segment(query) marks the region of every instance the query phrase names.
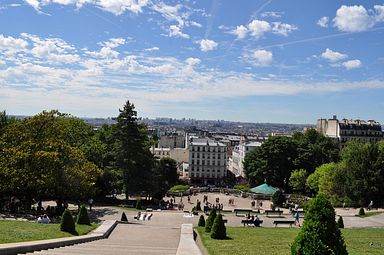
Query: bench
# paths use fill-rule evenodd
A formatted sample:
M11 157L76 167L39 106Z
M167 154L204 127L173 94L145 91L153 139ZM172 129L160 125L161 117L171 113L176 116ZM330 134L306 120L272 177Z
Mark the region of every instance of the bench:
M276 228L278 224L284 224L288 225L289 224L291 228L293 223L294 225L295 221L280 220L275 220L274 222L273 220L273 224L274 224Z
M266 216L273 215L278 215L280 217L282 215L283 211L281 210L265 210L265 212Z
M233 212L235 212L235 216L238 216L238 213L243 212L241 213L249 214L253 211L250 209L234 209Z
M260 227L260 224L263 223L263 220L255 220L249 219L245 219L240 222L245 225L243 226L245 227L247 225L251 224L255 226L256 227Z

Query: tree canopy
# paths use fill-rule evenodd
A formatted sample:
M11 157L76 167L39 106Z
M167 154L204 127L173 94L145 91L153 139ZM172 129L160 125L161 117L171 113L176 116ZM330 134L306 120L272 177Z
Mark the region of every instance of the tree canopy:
M0 190L6 194L16 195L30 201L33 198L83 198L94 192L93 187L96 179L101 173L100 169L86 158L83 152L70 141L66 132L69 119L74 118L54 110L49 112L43 112L30 118L19 121L8 127L0 137ZM77 125L79 121L72 121L73 125Z
M298 173L293 174L296 179L290 183L289 180L294 169L301 169L308 174L313 173L317 167L325 163L333 162L338 160L339 146L329 138L325 137L313 129L309 129L303 133L295 133L292 137L280 136L271 137L259 147L247 154L244 161L244 169L251 185L257 185L261 184L265 181L269 184L284 190L289 189L289 184L296 185L298 180Z

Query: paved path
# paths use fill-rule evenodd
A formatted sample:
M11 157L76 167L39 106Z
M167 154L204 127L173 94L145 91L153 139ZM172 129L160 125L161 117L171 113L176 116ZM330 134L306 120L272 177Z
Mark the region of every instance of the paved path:
M120 220L123 210L127 215L130 224L119 224L108 239L100 240L88 243L33 253L44 255L55 254L59 255L76 254L80 255L91 254L111 254L115 255L126 254L176 254L177 247L179 243L180 235L180 228L182 223L191 223L196 226L200 216L191 217L180 211L154 211L151 220L147 221L137 221L134 218L138 211L130 211L115 207L95 207L92 214L97 220L101 221L109 219L114 220ZM343 216L345 228L358 227L384 227L384 214L374 216L366 218L355 217L357 209L349 209L336 208L336 214ZM250 208L251 199L247 198L235 197L235 206L229 205L228 201L231 196L215 193L208 193L208 200L213 202L218 197L226 210L237 208ZM263 215L258 215L263 221L262 227L274 227L273 222L275 219L284 220L293 220L293 217L285 209L285 214L280 218L269 218ZM225 213L224 218L228 220L227 226L232 226L237 227L242 226L241 221L244 217L235 216L233 213ZM191 210L196 204L198 198L201 202L203 194L196 196L191 196L191 200L189 204L186 196L182 200L185 205L184 210ZM270 201L263 201L263 209L269 209ZM180 202L180 198L176 198L176 202Z

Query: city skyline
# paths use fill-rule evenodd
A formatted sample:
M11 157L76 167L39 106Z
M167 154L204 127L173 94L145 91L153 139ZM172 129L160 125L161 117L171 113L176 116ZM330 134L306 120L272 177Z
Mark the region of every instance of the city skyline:
M331 118L335 113L339 118L372 119L384 124L384 115L381 110L384 106L384 53L383 49L384 29L384 3L379 1L278 1L244 1L240 4L230 1L172 1L150 0L4 0L0 5L0 85L1 109L12 115L32 115L45 110L55 109L81 117L114 117L127 99L134 103L139 116L153 118L160 116L179 119L186 118L236 121L258 123L315 123L317 118Z

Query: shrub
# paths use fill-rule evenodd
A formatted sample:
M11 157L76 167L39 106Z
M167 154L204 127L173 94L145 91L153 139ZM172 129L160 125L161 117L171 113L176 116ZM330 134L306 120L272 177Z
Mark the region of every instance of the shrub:
M282 207L282 205L286 200L286 199L282 191L280 190L278 190L273 194L271 199L274 205L277 206Z
M214 221L217 215L216 210L213 208L212 208L210 213L206 221L205 228L205 232L211 232L211 229Z
M344 228L344 225L342 216L339 216L337 223L338 228Z
M61 220L60 226L60 230L66 232L73 234L77 233L76 232L75 226L75 222L71 213L68 209L65 209L62 215Z
M201 227L205 227L205 220L203 215L201 215L198 222L198 226Z
M136 201L136 205L135 208L139 210L143 209L142 208L141 199L139 199Z
M189 189L190 187L187 185L176 185L172 187L169 190L169 192L176 192L185 191Z
M123 212L121 217L121 221L126 222L128 222L127 216L126 216L125 212Z
M220 212L216 217L213 223L212 228L211 234L211 238L216 239L225 239L226 237L226 228Z
M91 225L90 219L86 208L83 204L80 209L79 213L77 217L77 224L87 225Z
M237 184L239 185L235 185L234 188L234 189L244 192L251 192L251 190L249 184Z
M362 206L359 210L359 211L358 215L361 216L365 215L364 207L363 209Z
M201 211L201 201L197 201L196 208L197 211Z
M310 201L301 230L291 246L291 255L304 255L308 254L313 255L317 255L324 254L328 255L332 254L343 255L348 255L345 244L341 233L335 222L335 212L333 207L325 195L320 193L320 194Z

